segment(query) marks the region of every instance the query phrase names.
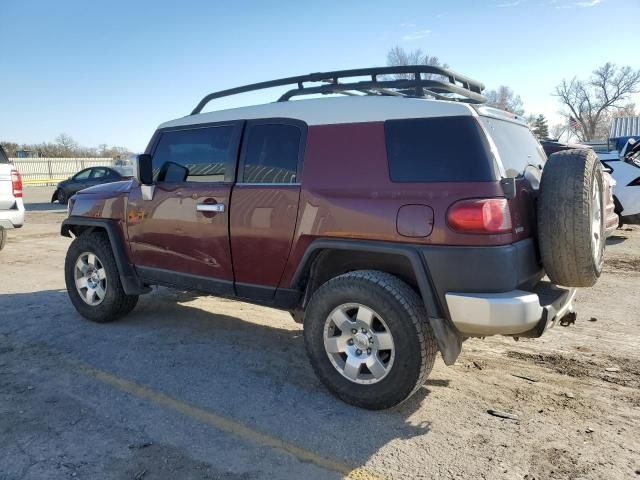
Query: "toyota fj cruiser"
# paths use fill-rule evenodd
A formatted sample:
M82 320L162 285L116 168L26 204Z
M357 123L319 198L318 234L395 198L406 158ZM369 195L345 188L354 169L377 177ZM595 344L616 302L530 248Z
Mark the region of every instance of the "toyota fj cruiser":
M540 337L548 328L576 317L571 309L576 287L592 286L601 274L605 247L602 168L592 150L567 150L547 157L521 117L483 106L482 84L446 69L425 66L375 68L312 74L240 87L207 95L189 116L161 124L138 162L136 179L88 188L71 197L61 234L75 237L66 255L65 276L69 297L81 316L102 323L125 316L154 284L242 299L287 310L304 326L305 343L315 371L326 386L344 401L370 409L387 408L404 401L425 382L439 350L446 364L455 362L465 338L490 336ZM273 104L201 113L210 100L248 91L294 85ZM330 97L290 101L294 96L334 94ZM411 78L392 79L389 74L407 74Z

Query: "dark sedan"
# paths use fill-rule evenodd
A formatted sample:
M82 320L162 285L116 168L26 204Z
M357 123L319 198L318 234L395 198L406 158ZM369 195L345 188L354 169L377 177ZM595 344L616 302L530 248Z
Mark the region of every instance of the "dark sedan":
M57 201L61 204L66 204L71 196L80 190L100 184L109 183L123 180L127 178L123 176L115 170L107 167L90 167L79 172L72 177L58 183L57 187L52 197L51 202Z

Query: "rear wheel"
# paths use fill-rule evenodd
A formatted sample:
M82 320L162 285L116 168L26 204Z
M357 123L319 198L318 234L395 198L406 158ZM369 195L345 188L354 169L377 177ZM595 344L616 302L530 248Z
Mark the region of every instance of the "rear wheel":
M552 282L569 287L585 287L594 285L602 272L605 243L604 193L602 169L595 153L589 149L561 151L551 155L544 168L540 188L540 195L538 201L538 235L541 257L546 272Z
M314 369L323 383L341 399L356 406L372 409L388 408L398 404L410 397L425 381L433 366L437 350L433 333L427 322L427 315L421 300L413 289L396 277L383 272L362 270L348 273L328 281L315 292L305 313L304 324L305 343Z
M92 321L102 323L115 320L129 313L137 305L138 295L126 295L121 284L116 264L107 235L102 232L92 232L78 237L73 241L68 250L65 262L65 278L68 295L76 310L84 317Z
M4 228L0 227L0 250L2 250L6 244L7 234L6 230Z

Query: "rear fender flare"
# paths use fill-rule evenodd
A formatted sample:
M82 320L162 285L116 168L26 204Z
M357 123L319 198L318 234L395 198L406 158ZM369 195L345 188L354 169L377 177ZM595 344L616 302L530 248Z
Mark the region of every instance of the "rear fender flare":
M455 327L443 314L431 281L428 268L418 251L410 246L379 242L348 240L319 239L313 242L307 249L293 277L292 288L301 288L304 279L313 274L312 270L318 254L327 250L336 250L396 255L407 260L414 274L419 293L424 303L428 317L428 321L434 332L439 349L446 364L450 365L454 364L461 350L462 338ZM303 307L308 300L308 293L305 288Z

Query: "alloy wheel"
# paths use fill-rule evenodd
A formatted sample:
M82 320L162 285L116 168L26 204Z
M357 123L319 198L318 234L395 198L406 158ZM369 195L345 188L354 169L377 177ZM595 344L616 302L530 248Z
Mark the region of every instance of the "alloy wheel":
M107 287L107 283L106 272L102 263L98 257L93 253L89 252L84 252L78 258L75 264L74 271L74 277L77 290L80 296L85 303L91 306L96 306L103 302L106 295Z
M342 304L334 309L326 320L324 328L324 342L325 350L332 364L340 374L352 382L360 384L372 384L381 381L391 370L395 356L395 347L393 337L389 328L381 316L367 306L357 303Z

